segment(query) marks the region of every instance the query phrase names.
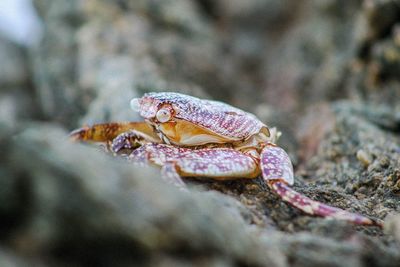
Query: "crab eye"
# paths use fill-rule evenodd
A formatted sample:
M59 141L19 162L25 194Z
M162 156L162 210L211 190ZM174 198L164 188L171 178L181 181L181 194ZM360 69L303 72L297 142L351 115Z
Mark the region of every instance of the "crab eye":
M169 121L171 118L171 114L169 110L165 109L161 109L157 111L156 116L157 120L162 123Z
M130 105L131 109L137 112L141 111L140 110L139 100L138 98L134 98L130 101Z

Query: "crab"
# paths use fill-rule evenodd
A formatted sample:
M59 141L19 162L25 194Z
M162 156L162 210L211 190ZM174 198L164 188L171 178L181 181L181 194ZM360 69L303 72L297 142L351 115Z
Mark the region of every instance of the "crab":
M376 226L382 227L382 222L378 219L369 218L315 201L291 188L294 182L293 166L287 153L275 144L281 133L274 128L269 128L252 114L221 102L201 99L179 93L167 92L145 93L142 98L135 98L130 101L131 108L140 113L144 120L137 122L120 122L96 124L78 129L71 132L70 137L74 140L89 142L100 142L108 144L110 150L116 154L125 151L124 155L130 160L146 164L152 164L161 167L161 177L184 191L189 191L181 177L204 177L220 180L228 180L244 178L255 178L261 175L267 186L284 201L307 214L315 216L344 220L357 225Z

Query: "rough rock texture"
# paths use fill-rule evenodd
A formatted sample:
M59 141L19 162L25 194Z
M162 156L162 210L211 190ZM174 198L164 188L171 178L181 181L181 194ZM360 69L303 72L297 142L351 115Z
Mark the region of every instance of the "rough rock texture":
M4 63L0 69L0 215L0 266L303 266L400 266L400 116L399 45L400 1L364 0L289 1L191 0L90 0L86 1L34 0L43 22L45 35L39 47L26 51L5 40L0 40L0 54ZM352 226L346 223L307 216L283 202L266 187L261 179L218 182L202 178L188 179L189 194L163 184L158 170L135 166L91 146L69 143L66 132L82 125L97 122L139 119L129 108L129 99L145 92L171 90L224 101L254 113L268 125L277 126L283 133L280 143L289 153L295 165L296 174L295 189L324 203L385 220L385 229Z

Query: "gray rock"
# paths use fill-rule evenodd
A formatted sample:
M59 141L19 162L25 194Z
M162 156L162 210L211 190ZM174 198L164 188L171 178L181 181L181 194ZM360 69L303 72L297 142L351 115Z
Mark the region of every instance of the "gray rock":
M18 120L37 117L39 112L36 111L32 83L32 79L30 69L28 64L29 60L27 56L28 52L26 49L16 44L2 36L0 36L0 57L2 61L0 68L0 122L8 124L16 124Z
M0 92L10 87L18 87L25 86L30 79L30 75L27 64L26 51L11 41L0 35L0 57L3 63L0 68Z
M13 138L11 142L2 141L1 148L5 152L3 172L7 173L2 180L2 205L0 210L2 217L16 220L2 227L11 243L11 247L23 255L30 254L41 255L60 263L79 264L112 265L137 264L152 266L154 262L161 262L159 256L165 257L172 262L180 262L186 258L194 256L200 264L201 260L223 262L228 265L244 262L254 266L283 266L284 258L276 257L275 250L260 243L237 211L238 203L228 197L221 195L215 196L208 194L194 192L187 194L164 184L158 177L159 173L142 167L138 167L105 155L94 149L71 143L65 139L65 133L56 128L46 125L32 125Z

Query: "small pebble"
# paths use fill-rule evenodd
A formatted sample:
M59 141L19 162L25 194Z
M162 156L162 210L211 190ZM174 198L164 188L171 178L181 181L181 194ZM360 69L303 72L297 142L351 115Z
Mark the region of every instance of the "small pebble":
M372 159L371 155L364 150L360 149L359 151L358 149L356 156L359 161L366 167L367 167L371 164L372 160Z
M397 242L400 242L400 214L391 214L386 217L384 223L384 229L385 233L389 235L394 237Z

